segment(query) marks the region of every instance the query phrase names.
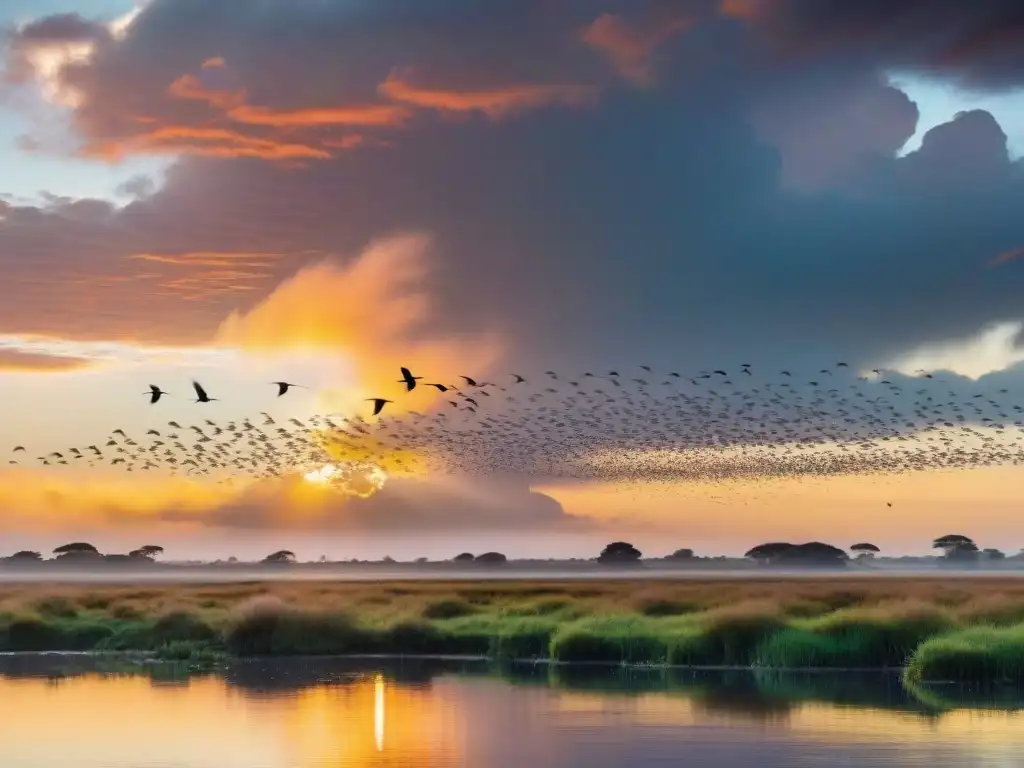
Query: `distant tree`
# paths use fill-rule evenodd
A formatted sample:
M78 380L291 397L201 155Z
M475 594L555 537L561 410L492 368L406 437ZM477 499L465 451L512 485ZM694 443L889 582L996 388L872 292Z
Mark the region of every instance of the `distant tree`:
M933 541L932 548L944 550L944 558L948 561L960 563L975 562L979 555L979 549L973 540L968 537L957 534L948 534L937 538Z
M774 565L785 565L831 567L844 567L849 558L845 551L837 547L820 542L810 542L792 546L779 552L770 562Z
M43 559L41 553L33 551L23 550L14 553L7 558L9 560L23 562L32 562L30 561L38 562Z
M129 552L128 556L135 559L152 560L158 555L163 553L163 548L157 545L145 545Z
M68 555L99 555L97 548L90 544L83 542L73 542L58 547L53 550L54 554L59 556Z
M415 563L420 564L425 564L429 562L429 559L426 557L419 557L415 559Z
M745 553L743 557L757 561L759 564L766 565L770 563L782 553L795 546L786 542L771 542L758 545L752 548Z
M453 562L462 563L466 563L475 561L475 556L471 553L465 552L458 555L453 558Z
M383 564L384 563L391 564L396 562L393 557L388 556L384 556L382 559Z
M504 554L497 552L486 552L474 558L474 562L483 565L502 565L507 562L507 558Z
M148 558L136 556L129 554L107 554L99 556L104 563L119 564L125 564L133 561L137 562L141 560L148 562Z
M611 565L634 564L638 563L642 557L642 552L629 543L618 541L609 544L603 549L597 559L598 563Z
M293 552L286 550L281 550L270 554L262 561L267 564L292 564L296 562L296 557Z
M321 555L318 559L319 564L320 563L327 563L328 561L327 556L325 555Z
M228 564L237 564L239 559L235 556L229 556L227 560Z
M690 548L682 548L675 551L670 555L666 559L681 560L691 559L694 558L694 550Z
M986 560L1002 560L1006 558L1006 554L997 549L991 548L982 549L982 554Z
M858 559L863 558L873 558L875 554L880 552L880 550L875 544L864 542L855 544L850 547L851 551L858 554Z

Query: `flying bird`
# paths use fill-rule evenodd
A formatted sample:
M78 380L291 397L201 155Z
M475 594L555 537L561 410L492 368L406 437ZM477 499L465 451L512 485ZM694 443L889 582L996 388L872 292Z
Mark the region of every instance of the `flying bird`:
M278 387L278 397L280 397L287 393L291 388L305 388L301 385L295 384L282 381L270 382Z
M514 377L516 383L525 383L526 379L522 376L518 374L512 373L514 374L509 374Z
M425 386L431 386L437 388L439 392L446 392L449 388L443 384L437 383L426 383Z
M197 400L194 402L201 403L206 403L218 400L215 398L211 398L202 386L198 381L193 381L193 387L197 396Z
M394 402L388 399L380 398L370 398L366 400L374 403L374 407L373 416L380 414L386 404Z
M478 386L477 382L472 378L465 376L459 376L470 386Z
M401 367L400 370L403 378L397 383L403 383L407 386L407 391L412 391L416 386L418 379L419 381L423 377L413 376L410 370L405 367Z
M168 394L168 393L162 390L156 385L151 384L149 387L149 391L142 393L149 396L150 396L150 403L154 404L158 402L162 396Z

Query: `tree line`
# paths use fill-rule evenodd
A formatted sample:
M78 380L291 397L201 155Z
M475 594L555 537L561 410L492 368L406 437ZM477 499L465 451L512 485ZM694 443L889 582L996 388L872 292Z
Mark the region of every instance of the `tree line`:
M786 542L767 542L750 548L743 557L761 566L807 566L842 567L853 561L861 562L873 560L882 550L871 542L858 542L844 549L822 542L812 542L797 544ZM165 552L160 545L144 545L125 554L103 554L93 545L86 542L72 542L55 548L47 561L40 552L23 550L2 559L16 563L46 562L139 564L153 562ZM981 549L971 538L960 534L947 534L932 540L932 548L941 551L940 563L959 566L1003 560L1007 557L1002 551L992 548ZM644 558L642 552L628 541L614 541L605 546L593 560L602 565L618 566L640 564ZM502 566L508 562L508 557L501 552L489 551L478 555L468 552L459 553L449 561L458 565ZM259 562L265 565L295 565L298 561L294 552L282 548L268 555ZM700 560L692 548L680 548L660 560L675 561ZM418 558L415 562L421 564L429 563L428 558ZM228 558L227 564L238 564L238 558ZM379 562L394 563L393 558L387 557ZM319 563L328 563L326 556L320 556ZM712 559L725 560L729 558L719 557Z

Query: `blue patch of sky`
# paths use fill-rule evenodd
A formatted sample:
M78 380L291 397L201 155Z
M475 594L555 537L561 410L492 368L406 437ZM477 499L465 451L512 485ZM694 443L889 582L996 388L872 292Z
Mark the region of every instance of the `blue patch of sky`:
M968 91L942 81L912 76L895 75L891 79L894 85L904 91L918 106L920 116L915 134L900 151L901 155L917 150L925 133L932 128L952 120L958 112L976 109L985 110L992 114L1007 135L1010 155L1016 159L1024 157L1024 89L989 92Z
M134 158L116 163L70 157L44 152L28 152L19 146L19 137L31 133L31 122L14 108L0 108L0 194L24 202L38 200L41 192L76 198L92 197L114 201L127 201L128 197L117 193L118 188L134 176L145 175L159 183L170 160L163 158ZM76 12L87 18L110 20L121 16L131 10L134 4L128 0L4 0L0 4L0 25L17 25L56 13Z

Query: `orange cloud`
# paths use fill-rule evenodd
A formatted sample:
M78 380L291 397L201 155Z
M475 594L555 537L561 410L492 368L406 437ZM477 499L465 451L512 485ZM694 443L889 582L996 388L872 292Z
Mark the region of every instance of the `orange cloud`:
M997 256L987 264L987 268L995 268L1014 261L1024 259L1024 245L1002 253Z
M186 74L172 82L168 89L168 93L175 98L204 102L215 108L227 110L244 102L245 96L244 90L228 91L208 88L195 76Z
M222 298L233 294L253 292L264 288L278 266L288 255L281 253L244 252L218 252L214 251L179 254L164 254L144 253L129 255L129 260L146 262L188 269L188 274L176 276L158 275L155 284L160 290L155 292L178 296L189 301L201 301Z
M770 5L771 0L720 0L719 5L719 12L724 15L739 19L750 21L761 18Z
M579 107L593 104L599 96L599 89L593 86L569 84L515 84L480 90L460 90L429 88L412 85L397 72L392 72L378 88L381 94L393 100L423 108L449 112L481 112L494 120L533 109L556 105Z
M333 107L320 107L290 110L279 110L242 104L229 109L228 116L234 121L250 125L281 127L308 127L346 125L351 126L376 127L400 125L410 117L409 110L393 105L357 105Z
M195 155L226 158L249 157L271 160L328 159L333 156L330 152L305 144L255 137L227 129L180 125L164 127L123 139L90 143L81 151L84 156L108 159L121 159L132 154L146 154Z
M690 19L678 17L655 23L649 23L640 28L632 27L616 14L603 14L582 31L581 36L583 41L609 58L620 75L638 85L650 85L653 79L652 58L655 50L670 38L688 28L691 23Z
M306 267L280 285L268 298L246 313L237 312L228 317L215 335L215 343L257 352L304 351L327 352L344 357L355 368L358 390L337 390L324 393L325 404L332 410L355 409L365 411L364 398L395 394L399 367L404 365L426 377L436 377L442 383L457 372L484 371L500 354L500 342L489 333L461 339L432 339L423 337L422 327L433 312L424 284L429 275L430 238L423 235L406 235L376 242L346 266L329 260ZM428 406L438 392L432 388L422 387L388 408L391 413Z
M13 372L62 372L87 368L93 365L93 361L69 357L51 356L43 354L26 353L10 350L0 350L0 371Z

